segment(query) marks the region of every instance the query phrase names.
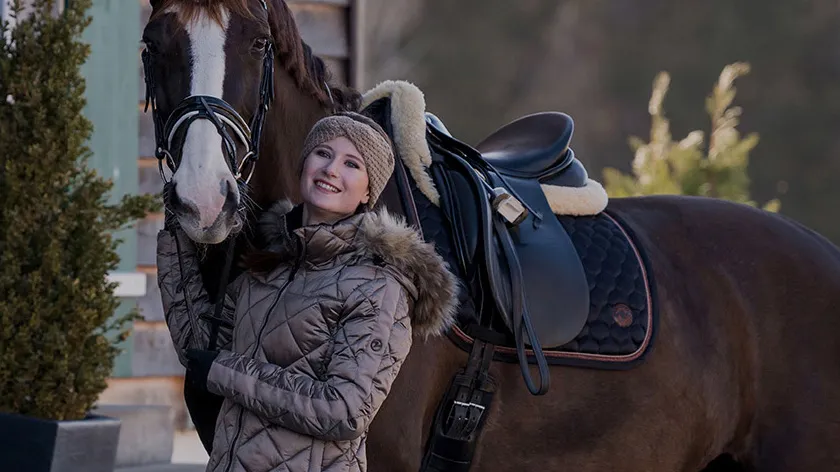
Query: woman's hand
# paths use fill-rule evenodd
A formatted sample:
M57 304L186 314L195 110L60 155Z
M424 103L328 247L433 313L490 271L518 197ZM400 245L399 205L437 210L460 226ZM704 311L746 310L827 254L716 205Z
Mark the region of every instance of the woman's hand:
M188 361L186 370L191 371L191 378L194 387L199 388L203 390L207 390L207 380L210 369L214 361L218 355L218 351L213 351L193 349L187 349L184 354Z

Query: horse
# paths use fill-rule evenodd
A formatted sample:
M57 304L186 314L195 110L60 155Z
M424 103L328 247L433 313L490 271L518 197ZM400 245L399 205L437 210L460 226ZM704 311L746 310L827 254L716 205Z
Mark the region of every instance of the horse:
M394 139L399 160L381 204L415 224L427 239L437 242L470 296L483 293L519 307L517 317L499 317L500 306L481 298L463 299L476 318L458 319L445 336L416 339L389 395L370 427L367 448L371 471L569 469L583 471L832 470L840 466L840 451L831 446L840 439L840 341L836 335L840 302L840 250L817 233L784 216L717 199L675 196L587 199L582 206L567 205L591 189L592 181L571 153L569 123L559 114L526 117L494 132L474 147L460 142L429 112L416 90L391 84L364 94L331 84L324 64L301 39L289 9L282 0L151 0L153 12L143 34L147 97L154 115L162 177L170 179L170 208L189 237L208 249L201 269L211 298L240 270L232 261L246 248L259 211L280 197L295 200L302 141L313 122L337 110L358 110L376 118ZM535 259L520 242L544 225L566 240L551 241L569 264L544 266L545 273L568 278L558 282L529 267ZM205 447L210 448L218 405L185 382L184 395L188 410ZM531 283L557 287L571 303L590 308L599 302L601 313L573 313L561 304L531 303L531 317L522 316L524 302L554 299L551 293L530 294ZM483 270L470 272L470 255L481 255ZM609 290L590 278L608 276L613 282ZM539 366L539 388L531 380L533 365ZM604 302L607 290L618 302ZM544 251L546 262L560 257Z

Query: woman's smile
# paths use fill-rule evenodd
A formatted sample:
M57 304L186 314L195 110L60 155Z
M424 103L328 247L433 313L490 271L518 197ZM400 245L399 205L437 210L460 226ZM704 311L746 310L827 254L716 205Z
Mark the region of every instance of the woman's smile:
M316 179L315 184L316 188L330 194L335 194L341 191L338 187L332 185L325 181L320 179Z

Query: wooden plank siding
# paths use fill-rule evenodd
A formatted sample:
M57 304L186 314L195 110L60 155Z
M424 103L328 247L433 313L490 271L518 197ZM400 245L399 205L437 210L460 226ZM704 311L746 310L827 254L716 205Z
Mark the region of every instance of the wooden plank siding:
M177 361L163 317L159 292L157 288L155 260L156 234L163 224L163 214L150 214L137 225L136 232L136 258L138 271L147 274L147 294L136 301L145 321L136 323L132 357L132 379L124 379L135 383L142 377L153 379L178 377L183 374L183 369ZM334 81L355 86L361 83L361 69L356 67L361 51L355 30L359 22L356 8L361 8L361 0L286 0L294 15L304 41L326 62ZM143 46L138 44L136 60L136 69L140 79L138 88L137 183L139 193L158 193L163 189L154 153L154 131L151 114L143 112L145 93L140 55ZM150 9L148 0L138 0L140 5L140 20L141 30L148 20Z

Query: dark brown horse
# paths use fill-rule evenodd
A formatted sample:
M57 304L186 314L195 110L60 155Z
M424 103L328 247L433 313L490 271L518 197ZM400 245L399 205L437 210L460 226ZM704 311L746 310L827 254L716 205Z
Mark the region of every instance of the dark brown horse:
M470 470L689 471L734 467L760 471L837 470L840 464L840 347L840 251L821 236L784 217L740 205L712 199L660 196L611 200L605 211L622 222L646 257L655 289L654 304L659 318L654 348L638 366L621 371L553 365L550 370L552 385L547 394L535 397L525 388L518 365L495 361L489 371L497 387ZM290 12L282 0L152 0L153 15L144 32L149 77L160 123L160 156L174 167L173 210L192 239L210 246L203 270L208 291L215 296L226 255L224 240L249 238L248 225L271 200L295 197L300 145L310 125L333 109L356 109L359 96L326 84L324 65L301 41ZM370 471L416 471L420 468L435 413L455 373L464 366L468 354L448 337L417 340L386 401L372 425L367 444ZM212 433L218 405L185 386L188 409L205 444ZM402 194L394 185L386 203L394 212L403 213ZM261 105L269 106L263 119L258 112ZM413 167L414 181L423 167ZM266 95L265 80L275 96ZM174 115L171 127L163 124ZM253 165L253 178L245 185Z

